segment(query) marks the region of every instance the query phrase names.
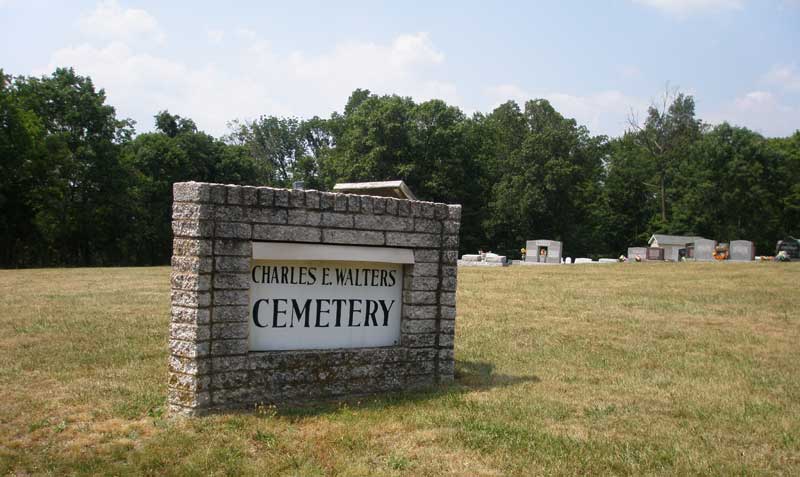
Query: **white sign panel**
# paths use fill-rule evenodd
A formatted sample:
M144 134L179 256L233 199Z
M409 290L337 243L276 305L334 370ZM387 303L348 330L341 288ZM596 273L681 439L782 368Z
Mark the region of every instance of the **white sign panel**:
M256 351L375 347L397 345L400 339L400 329L403 279L402 264L381 262L278 260L262 260L254 259L251 266L249 350Z

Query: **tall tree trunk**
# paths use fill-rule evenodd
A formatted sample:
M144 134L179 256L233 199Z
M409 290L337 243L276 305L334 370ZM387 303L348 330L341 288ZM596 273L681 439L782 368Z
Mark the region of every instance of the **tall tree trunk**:
M661 212L661 218L663 223L666 223L667 220L666 211L665 184L665 178L662 173L660 180Z

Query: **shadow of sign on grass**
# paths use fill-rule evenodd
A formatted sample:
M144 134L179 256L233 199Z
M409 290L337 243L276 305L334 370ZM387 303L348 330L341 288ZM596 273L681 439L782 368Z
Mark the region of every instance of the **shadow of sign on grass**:
M494 364L480 361L456 361L455 378L454 385L459 385L468 389L479 389L484 390L499 387L505 387L527 382L537 383L541 381L540 378L534 375L526 376L516 376L494 373Z
M263 408L257 410L259 414L278 415L288 417L307 417L331 414L341 411L344 406L352 410L358 409L375 410L390 407L400 407L409 405L420 404L430 401L460 395L476 390L486 390L495 388L512 386L523 383L537 383L541 381L536 375L524 376L515 376L495 373L493 363L477 361L462 361L456 360L455 379L452 383L442 384L426 389L409 391L334 398L328 401L293 407L283 406L278 407L269 406L267 412L263 412Z

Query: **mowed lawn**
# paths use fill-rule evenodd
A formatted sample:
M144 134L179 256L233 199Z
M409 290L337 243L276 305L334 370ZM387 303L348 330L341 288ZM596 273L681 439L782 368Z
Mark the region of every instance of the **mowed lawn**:
M800 475L800 264L684 264L627 264L459 270L456 383L429 392L386 396L301 409L275 408L177 421L164 416L167 374L167 336L169 316L169 268L71 269L0 271L0 474L209 475L470 475L605 474Z

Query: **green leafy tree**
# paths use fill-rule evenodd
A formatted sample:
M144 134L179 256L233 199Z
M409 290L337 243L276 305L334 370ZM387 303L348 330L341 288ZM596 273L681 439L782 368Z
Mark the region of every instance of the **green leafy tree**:
M648 110L646 119L642 125L632 117L629 122L634 140L646 155L654 171L653 181L647 184L655 191L659 206L659 215L654 221L656 230L670 232L668 215L669 203L668 190L673 177L676 164L695 141L699 139L703 130L702 122L695 118L695 105L693 97L684 95L668 89L663 96L661 105L651 105Z
M545 100L527 101L524 113L514 103L507 103L496 110L488 120L495 125L494 143L498 155L491 162L491 168L496 174L489 205L489 215L484 222L489 237L497 249L513 256L526 240L538 237L564 241L566 253L583 254L593 251L592 245L596 240L596 225L593 220L600 212L595 209L600 198L604 156L607 145L605 137L592 137L585 128L562 116Z
M121 144L129 140L133 132L131 121L116 119L114 108L106 104L104 90L96 91L91 79L77 75L72 69L57 69L52 75L39 78L16 78L11 89L19 108L35 116L41 127L45 152L40 161L29 165L37 182L29 191L28 202L33 212L33 221L50 255L49 262L81 265L115 263L122 259L117 243L127 230L127 189L130 177L119 161L119 149Z

